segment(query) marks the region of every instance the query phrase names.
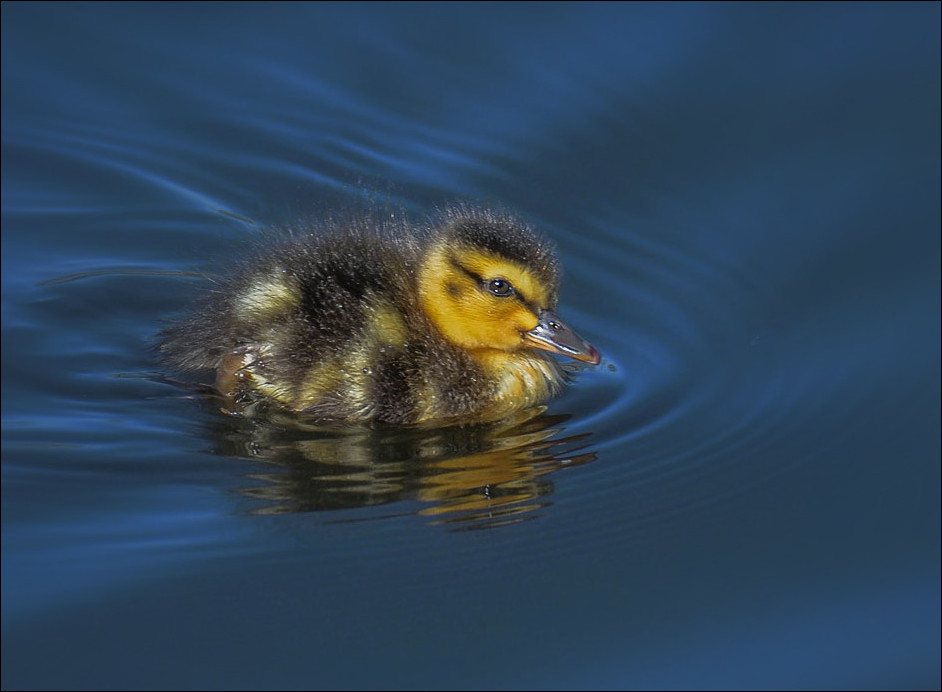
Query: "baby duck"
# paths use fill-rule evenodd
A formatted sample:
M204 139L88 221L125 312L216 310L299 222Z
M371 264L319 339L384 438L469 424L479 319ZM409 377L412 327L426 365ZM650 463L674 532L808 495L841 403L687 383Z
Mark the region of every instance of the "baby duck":
M402 424L452 418L494 420L520 408L536 405L559 392L566 378L552 354L560 354L591 364L599 364L601 354L555 315L561 271L552 244L516 218L505 213L463 208L446 212L438 227L423 230L389 224L377 230L362 222L321 234L293 238L265 253L247 269L223 283L190 318L164 331L159 348L172 366L184 370L215 369L217 390L234 401L253 389L295 411L324 420Z

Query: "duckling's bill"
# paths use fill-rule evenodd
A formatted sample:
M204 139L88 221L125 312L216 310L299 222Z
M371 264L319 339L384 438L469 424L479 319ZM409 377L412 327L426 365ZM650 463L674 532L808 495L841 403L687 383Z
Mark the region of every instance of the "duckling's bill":
M539 312L539 321L536 327L524 334L524 340L531 346L557 354L567 356L594 365L600 364L601 354L592 345L582 338L559 318L554 312L544 309Z

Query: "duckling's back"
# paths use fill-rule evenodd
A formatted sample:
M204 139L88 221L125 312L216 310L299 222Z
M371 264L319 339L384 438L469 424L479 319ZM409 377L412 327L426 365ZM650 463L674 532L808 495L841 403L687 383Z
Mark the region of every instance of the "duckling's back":
M395 392L405 389L403 368L382 367L388 360L402 357L401 350L411 339L420 320L413 285L420 245L418 238L354 226L321 234L296 237L268 251L215 289L191 317L164 331L160 349L172 366L185 370L216 369L223 379L248 380L253 387L295 409L304 410L323 418L374 419L377 402L403 398ZM386 381L367 387L378 366Z

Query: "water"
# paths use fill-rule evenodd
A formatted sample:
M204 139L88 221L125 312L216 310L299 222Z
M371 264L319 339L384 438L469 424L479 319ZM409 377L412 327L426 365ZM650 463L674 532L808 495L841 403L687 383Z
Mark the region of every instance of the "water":
M3 4L3 145L3 688L657 687L934 688L940 685L940 72L939 5L585 5L227 5ZM183 313L198 289L197 275L238 259L267 228L355 208L392 209L418 216L457 198L505 204L555 237L566 268L561 313L606 356L543 413L488 428L407 432L312 431L275 420L254 425L221 417L197 392L171 383L149 350L160 327Z

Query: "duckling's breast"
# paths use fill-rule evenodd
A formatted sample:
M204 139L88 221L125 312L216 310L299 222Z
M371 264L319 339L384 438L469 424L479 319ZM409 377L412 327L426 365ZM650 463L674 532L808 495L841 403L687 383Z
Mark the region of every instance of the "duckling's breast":
M487 354L480 358L484 371L490 374L493 384L491 411L497 413L506 412L539 404L559 393L565 381L564 374L555 359L540 352L530 349L507 353L499 351Z

